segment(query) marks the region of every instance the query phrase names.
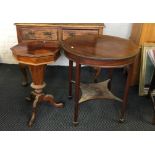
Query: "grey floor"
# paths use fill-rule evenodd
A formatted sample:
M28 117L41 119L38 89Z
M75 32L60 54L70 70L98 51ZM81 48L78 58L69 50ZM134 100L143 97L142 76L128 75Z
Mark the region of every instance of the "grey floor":
M117 101L103 100L94 100L81 104L80 108L79 123L78 127L73 127L72 122L74 101L67 98L68 94L68 67L52 66L48 66L46 72L46 79L47 87L45 88L45 92L53 94L57 100L65 103L65 107L62 109L57 109L51 106L46 103L40 105L38 109L37 118L32 128L27 128L27 122L31 114L32 104L26 101L24 97L28 96L31 89L30 87L21 87L21 74L19 70L17 65L0 64L0 130L5 131L30 131L43 131L47 130L52 131L58 131L62 130L68 131L72 130L77 131L81 130L84 131L129 131L142 130L146 131L155 130L155 127L151 123L153 112L151 103L149 99L145 97L138 97L138 87L133 87L130 89L129 96L128 108L126 116L126 121L122 124L118 123L119 113L120 108L121 104ZM121 98L123 96L124 86L126 77L122 73L122 69L116 69L113 74L112 89L113 93ZM81 81L87 83L93 81L93 77L94 73L93 69L89 67L83 67L81 75ZM98 81L104 81L107 77L107 71L103 69Z

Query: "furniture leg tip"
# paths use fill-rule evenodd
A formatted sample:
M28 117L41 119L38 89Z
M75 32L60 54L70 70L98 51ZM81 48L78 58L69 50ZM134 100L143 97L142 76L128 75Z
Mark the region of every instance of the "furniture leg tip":
M68 99L72 99L73 97L72 96L68 96Z
M22 82L21 86L22 85L24 87L28 86L28 82L24 82L26 81Z
M31 121L29 122L28 123L28 127L31 128L33 124Z
M119 121L119 123L124 123L125 119L124 118L120 118Z
M73 126L75 127L78 126L79 122L73 122Z
M30 97L25 97L25 100L28 101L32 101Z
M99 81L96 79L94 79L94 83L97 83Z
M57 108L64 108L64 104L62 103L58 103L54 106Z

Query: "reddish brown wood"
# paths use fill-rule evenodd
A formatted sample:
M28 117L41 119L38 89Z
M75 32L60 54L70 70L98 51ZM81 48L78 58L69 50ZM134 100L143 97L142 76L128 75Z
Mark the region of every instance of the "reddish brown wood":
M79 106L79 99L80 85L80 77L81 63L80 65L77 61L76 66L76 71L75 86L75 99L74 114L74 121L73 122L74 126L78 125L78 120Z
M80 64L88 65L97 67L110 68L111 68L111 72L113 68L119 68L124 67L129 65L130 67L125 89L125 90L121 111L120 121L124 120L125 109L126 109L127 104L127 100L130 82L131 82L131 78L133 73L133 65L135 61L137 55L139 51L137 46L131 41L124 39L116 37L104 35L85 35L81 36L77 36L68 39L63 42L62 45L66 55L70 61L74 61L76 64L76 83L75 100L74 121L74 122L78 122L78 113L79 88L80 76L79 78L80 70ZM109 75L111 77L112 72Z
M108 76L108 77L110 80L108 86L109 90L111 90L111 86L112 78L113 69L109 69Z
M28 125L30 127L32 126L35 120L36 116L37 106L41 103L45 101L54 106L57 108L62 108L63 106L63 104L55 101L53 96L51 95L45 94L43 93L43 89L45 86L46 85L44 81L45 71L46 65L51 62L54 62L58 57L60 53L60 48L58 42L57 44L53 43L54 44L47 42L27 42L25 43L21 43L11 48L13 54L19 62L24 64L28 65L32 78L32 82L31 86L34 90L32 91L30 100L33 100L33 103L32 114L29 122Z
M53 43L57 42L61 43L61 42L69 37L76 36L74 35L91 34L98 34L96 35L103 34L103 32L104 24L100 23L16 23L15 26L16 24L17 33L18 43L36 41L47 41ZM22 84L27 85L28 83L28 79L26 70L24 66L20 67L23 74L23 80Z
M73 61L69 60L69 96L68 96L70 100L72 97L72 81L73 67Z
M95 84L97 81L97 79L100 74L101 70L101 68L97 67L93 68L95 69L95 73L94 80Z
M125 88L123 100L121 111L121 113L120 120L118 121L123 122L124 122L124 117L127 105L128 95L130 85L133 73L133 66L134 64L133 63L129 65L128 75Z
M97 62L100 61L102 62L104 59L104 63L110 64L109 63L109 61L113 62L115 64L119 62L120 60L123 61L122 66L123 64L124 66L125 60L127 64L131 58L135 57L138 53L138 47L131 41L121 38L112 36L104 35L86 35L82 36L76 36L72 38L70 38L63 42L63 47L67 54L71 55L74 60L74 56L76 56L75 60L79 59L78 60L81 64L83 61L83 63L88 60L90 61L97 60ZM110 65L105 65L108 66L112 66ZM120 61L119 66L121 63ZM86 57L86 61L85 59Z

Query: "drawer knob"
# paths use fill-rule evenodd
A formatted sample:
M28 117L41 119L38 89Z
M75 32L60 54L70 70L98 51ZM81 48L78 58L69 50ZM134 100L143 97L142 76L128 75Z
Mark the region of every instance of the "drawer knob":
M51 32L43 32L43 34L49 37L52 37L53 33Z
M28 40L35 39L35 33L33 31L29 31L25 33L24 38L24 39Z
M28 34L30 35L34 35L36 34L32 31L29 31Z

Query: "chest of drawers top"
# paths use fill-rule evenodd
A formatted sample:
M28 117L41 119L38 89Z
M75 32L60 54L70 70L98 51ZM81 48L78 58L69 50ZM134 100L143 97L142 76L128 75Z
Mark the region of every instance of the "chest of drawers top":
M60 42L63 40L67 39L67 38L75 35L92 34L98 34L96 35L103 34L103 32L104 24L100 23L16 23L17 34L18 42L36 41L36 40L45 41Z

